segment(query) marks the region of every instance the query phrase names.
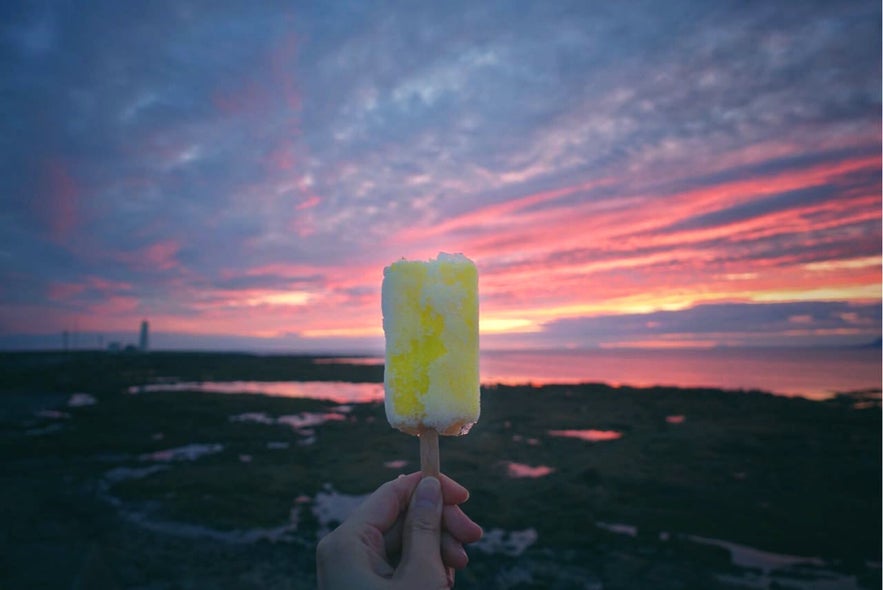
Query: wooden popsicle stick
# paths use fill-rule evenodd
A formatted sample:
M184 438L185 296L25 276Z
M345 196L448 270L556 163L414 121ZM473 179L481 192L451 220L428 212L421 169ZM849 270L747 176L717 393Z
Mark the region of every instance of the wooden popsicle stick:
M420 444L421 470L424 476L431 476L439 478L440 470L438 435L437 431L433 429L426 429L419 436Z

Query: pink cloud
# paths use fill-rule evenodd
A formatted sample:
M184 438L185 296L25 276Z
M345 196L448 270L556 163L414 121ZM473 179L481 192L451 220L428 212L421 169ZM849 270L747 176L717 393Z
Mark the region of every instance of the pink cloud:
M124 252L113 254L112 257L140 271L167 271L183 268L177 257L180 250L180 241L173 239L168 239L155 242L134 252Z
M53 282L48 285L46 292L47 297L51 300L59 302L85 301L91 299L129 292L132 288L131 283L111 280L97 276L90 276L79 282Z
M122 324L130 327L135 324L131 315L139 309L139 299L134 297L126 296L111 296L96 304L90 306L90 320L95 323L101 325L110 320L114 320L123 319ZM117 322L113 325L120 325Z
M293 170L297 161L294 150L290 142L286 142L268 153L266 157L266 166L269 170L282 171L288 171Z
M87 287L85 284L75 283L65 283L53 282L48 286L47 295L52 301L64 301L72 299L84 292Z
M299 203L296 207L297 210L303 210L315 207L321 203L321 198L315 195L310 195L307 199Z
M96 276L91 276L87 278L87 282L90 288L103 292L121 292L130 291L132 288L132 284L128 282L112 280Z
M180 243L176 240L166 240L152 244L143 251L142 263L151 266L160 270L169 270L179 266L177 255L180 249Z
M194 286L181 276L174 290L175 312L158 307L148 311L152 323L167 331L273 337L296 335L318 342L334 338L381 342L379 292L382 268L399 256L430 258L440 249L463 252L479 263L483 318L493 330L515 334L541 330L544 324L560 318L686 308L710 302L784 301L814 299L859 301L875 298L870 288L880 284L880 265L837 260L854 256L856 240L848 235L880 219L880 196L873 188L843 183L852 174L880 170L877 158L856 158L719 183L662 196L638 193L600 200L577 198L596 187L612 187L611 181L580 183L476 209L426 227L411 227L358 258L336 265L275 263L219 272L220 279L267 277L251 283L275 288L216 289ZM88 293L103 293L103 303L87 309L104 326L132 327L146 311L127 284L93 276L81 284L56 283L49 291L55 299L83 298ZM180 270L180 241L161 240L121 258L138 270ZM787 192L822 186L837 196L769 210L759 207L756 214L728 217L727 210ZM725 336L683 334L655 341L646 338L625 343L637 346L712 346ZM312 194L289 206L305 220L315 213L321 198ZM713 226L688 221L721 211ZM826 254L832 262L814 263ZM806 328L797 319L793 328Z

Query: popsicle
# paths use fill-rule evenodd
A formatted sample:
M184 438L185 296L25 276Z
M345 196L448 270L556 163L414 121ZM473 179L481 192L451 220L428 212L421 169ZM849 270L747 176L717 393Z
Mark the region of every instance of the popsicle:
M473 262L461 254L440 253L435 260L425 261L400 260L385 268L382 289L383 326L386 340L385 367L385 410L391 426L420 438L422 468L425 473L438 475L438 435L465 435L480 415L477 270Z

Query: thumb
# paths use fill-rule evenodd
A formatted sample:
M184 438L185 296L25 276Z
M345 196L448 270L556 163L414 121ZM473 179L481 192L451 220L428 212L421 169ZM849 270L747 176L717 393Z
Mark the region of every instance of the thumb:
M412 496L404 524L402 558L399 570L405 578L418 574L423 580L438 577L443 582L446 578L446 572L441 557L440 539L443 502L440 481L434 477L428 476L421 479Z

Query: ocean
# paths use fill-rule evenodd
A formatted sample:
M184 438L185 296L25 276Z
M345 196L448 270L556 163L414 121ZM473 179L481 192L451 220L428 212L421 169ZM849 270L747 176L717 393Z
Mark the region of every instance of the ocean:
M568 351L482 351L480 361L482 384L530 384L538 386L549 384L589 382L638 387L667 386L685 388L714 388L730 390L763 390L777 395L824 399L843 393L881 389L881 351L873 348L839 349L721 349L663 350L611 349ZM378 384L311 382L268 382L239 381L203 383L168 383L134 387L133 390L199 390L221 392L249 392L288 397L333 399L342 403L378 401L383 399L383 387ZM316 358L317 363L341 362L377 365L384 363L381 356Z
M642 387L656 386L707 387L735 390L758 389L781 395L823 399L839 393L881 388L882 365L880 348L830 349L715 348L698 350L668 350L608 349L575 351L483 352L481 356L481 378L484 383L527 383L541 384L575 382L601 382L618 386L624 385Z

